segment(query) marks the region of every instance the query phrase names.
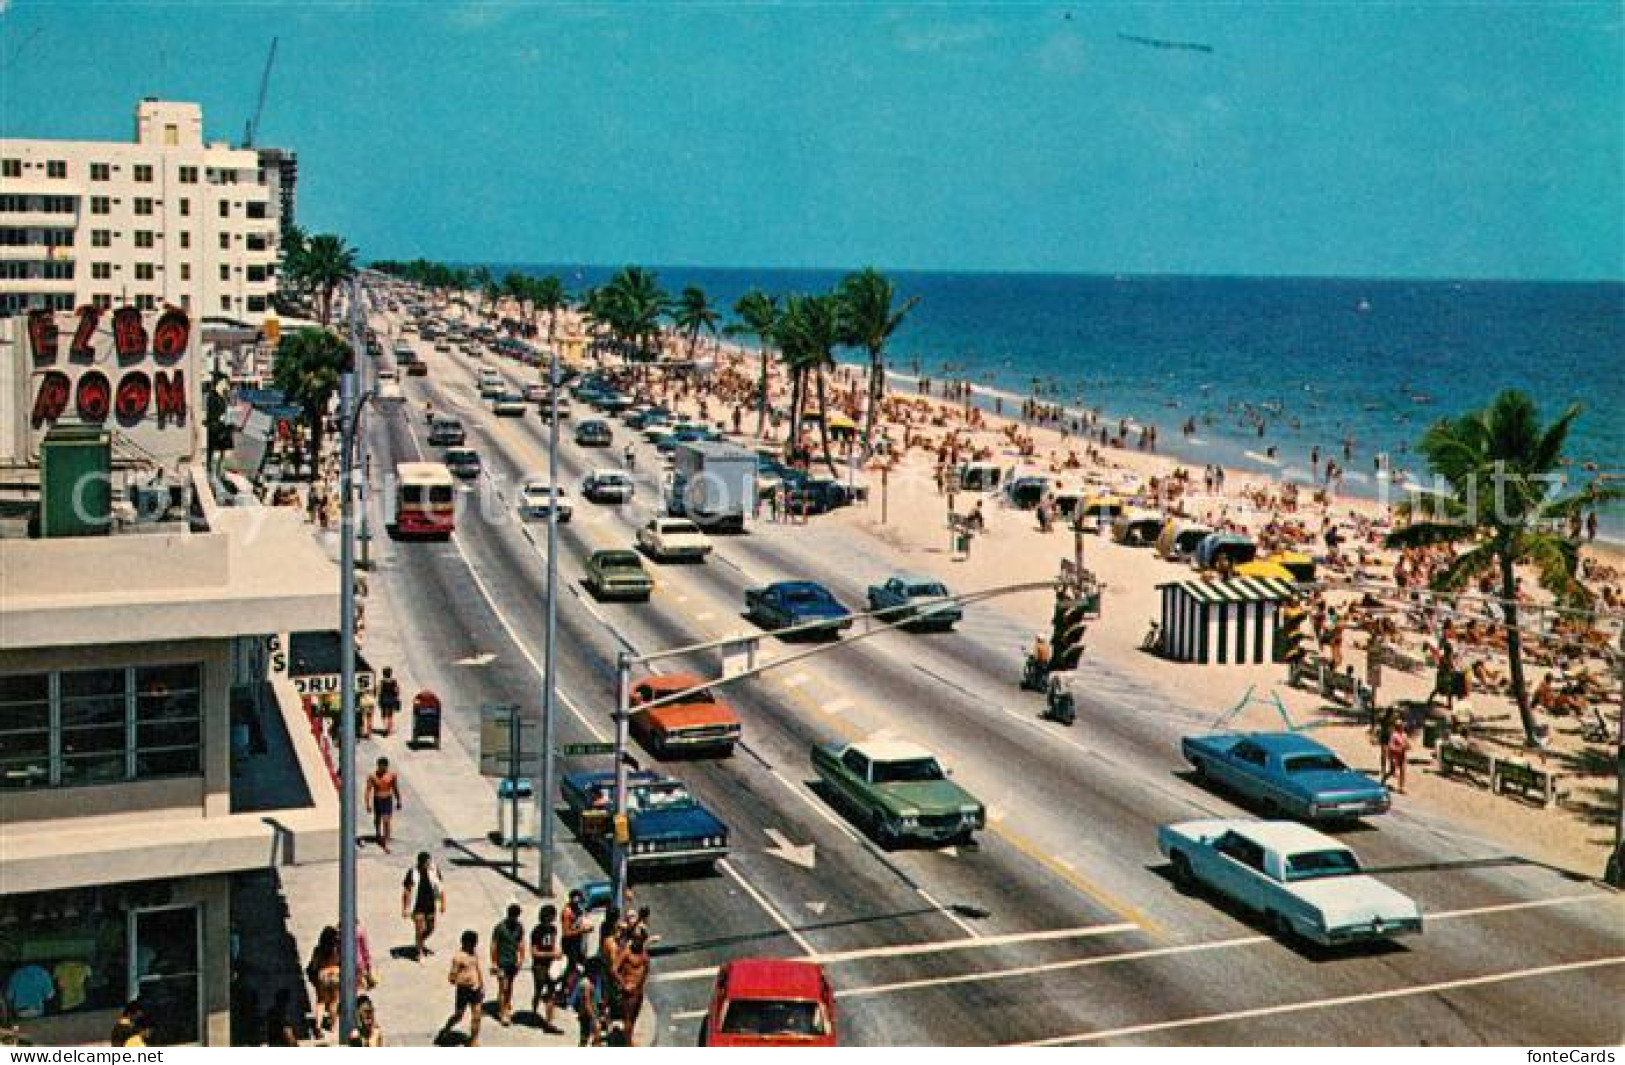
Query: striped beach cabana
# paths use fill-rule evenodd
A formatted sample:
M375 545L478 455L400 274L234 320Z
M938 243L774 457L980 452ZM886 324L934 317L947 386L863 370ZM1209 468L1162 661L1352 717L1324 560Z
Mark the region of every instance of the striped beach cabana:
M1292 582L1276 578L1242 578L1214 581L1196 580L1159 584L1162 599L1161 634L1163 653L1175 661L1219 665L1246 665L1276 661L1275 638L1281 604L1294 598L1296 590Z

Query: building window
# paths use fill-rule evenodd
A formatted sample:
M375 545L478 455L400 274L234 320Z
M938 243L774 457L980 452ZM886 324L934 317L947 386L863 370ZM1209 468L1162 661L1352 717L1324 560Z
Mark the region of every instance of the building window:
M249 219L262 220L267 217L267 203L263 201L250 201L245 206L246 210L246 214Z
M226 264L222 264L219 268L220 281L230 281L230 266Z
M251 283L264 283L267 279L267 272L265 266L261 265L251 265L247 267L246 276L246 280Z
M230 250L230 233L221 233L219 236L219 246L221 250Z
M179 232L180 248L187 249L191 247L190 232L184 230Z
M100 229L91 231L92 247L103 248L110 247L111 243L111 231L103 229Z
M198 183L198 168L195 166L181 166L178 170L179 183L194 185Z
M183 311L190 312L191 308L190 295L182 295L180 298L180 306Z
M138 197L133 200L134 206L134 213L138 216L149 216L153 214L153 200L150 198Z
M51 160L46 163L47 169L47 177L55 179L62 179L67 177L67 163L63 160Z
M75 263L70 261L66 262L52 261L44 264L42 276L46 279L57 280L72 280L75 275Z
M92 301L94 306L100 309L107 310L112 308L112 298L110 294L95 294Z
M91 198L91 213L95 215L108 215L111 211L111 201L109 197L101 196L96 196Z
M27 280L30 276L29 264L25 262L7 261L0 260L0 279L9 280Z
M138 231L134 231L134 246L138 248L151 249L154 245L154 235L152 231Z
M164 144L168 147L177 147L179 142L178 126L173 123L167 123L164 128Z
M219 203L219 216L222 218L230 218L230 202L222 199Z
M91 181L105 182L111 180L111 166L107 163L93 163L88 167Z
M265 312L267 309L267 301L265 297L261 296L249 296L246 301L247 307L247 311L252 313Z
M190 200L187 198L179 198L179 214L183 217L190 217Z
M133 167L133 180L138 183L151 183L153 180L153 167L148 164L135 164Z
M269 243L267 237L263 234L249 234L246 238L246 246L248 251L264 251L269 249Z
M9 178L20 178L22 174L22 163L20 158L6 158L0 161L0 177Z
M138 309L146 311L156 310L156 298L152 295L141 295L136 297L135 304Z
M135 276L137 280L150 281L154 279L154 265L151 263L137 263L134 268L135 270Z
M28 210L28 197L20 195L0 195L0 212L11 213L20 213Z
M75 211L75 198L66 196L49 196L42 198L42 209L47 213L69 214Z
M96 280L111 280L111 264L104 262L92 263L92 278Z
M67 1038L50 1041L69 1043L99 1035L105 1042L109 1016L130 999L128 933L131 905L168 900L170 888L157 884L59 889L43 893L6 895L0 902L0 929L4 930L7 957L0 967L7 969L25 1001L12 1000L13 1010L25 1017L47 1014ZM83 1015L84 1030L78 1028L73 1015Z
M179 264L180 278L181 281L191 281L191 263L183 263Z
M155 1032L162 1033L164 1043L181 1045L203 1041L200 1026L202 984L200 950L200 907L192 905L135 910L134 915L134 956L137 960L135 993L149 1013ZM142 965L142 958L150 958L150 964Z
M228 311L232 309L232 297L228 295L222 295L220 298L220 306L221 310Z

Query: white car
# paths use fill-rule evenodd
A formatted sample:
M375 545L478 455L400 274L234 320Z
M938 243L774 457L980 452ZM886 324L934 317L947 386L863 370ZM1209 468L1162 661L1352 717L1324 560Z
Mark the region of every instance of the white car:
M544 395L536 401L536 407L541 418L545 421L551 420L553 405L550 395ZM561 420L571 417L571 406L569 401L562 393L558 396L557 405L558 416Z
M1328 947L1422 932L1422 915L1417 902L1363 872L1354 853L1338 840L1296 822L1226 819L1189 821L1159 827L1158 848L1170 861L1176 881L1188 887L1205 887L1263 916L1270 929L1284 938L1300 937Z
M564 489L554 489L546 479L533 478L524 482L519 492L518 509L522 518L545 519L551 510L556 508L558 522L569 522L573 508Z
M656 560L702 560L713 550L710 541L694 522L685 519L664 517L652 519L636 533L636 545Z

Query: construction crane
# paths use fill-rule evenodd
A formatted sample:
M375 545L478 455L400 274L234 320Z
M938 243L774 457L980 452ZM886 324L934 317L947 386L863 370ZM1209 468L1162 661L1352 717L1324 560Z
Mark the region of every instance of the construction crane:
M253 113L246 123L243 139L243 147L250 148L254 146L257 129L265 104L270 78L276 55L279 38L273 37L259 85L257 101Z

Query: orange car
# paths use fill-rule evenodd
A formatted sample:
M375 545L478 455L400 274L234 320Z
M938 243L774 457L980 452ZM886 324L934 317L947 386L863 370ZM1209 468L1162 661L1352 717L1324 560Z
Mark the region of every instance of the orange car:
M741 722L733 710L708 690L696 691L678 701L643 710L637 709L642 705L705 683L707 679L691 672L648 676L634 684L630 697L631 708L630 729L643 746L660 758L675 753L701 750L714 751L724 757L730 755L742 732Z

